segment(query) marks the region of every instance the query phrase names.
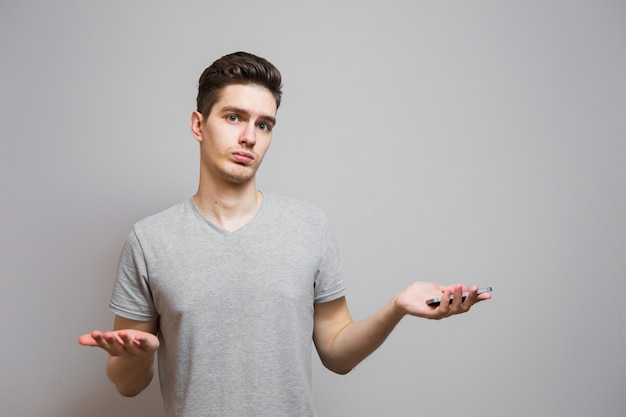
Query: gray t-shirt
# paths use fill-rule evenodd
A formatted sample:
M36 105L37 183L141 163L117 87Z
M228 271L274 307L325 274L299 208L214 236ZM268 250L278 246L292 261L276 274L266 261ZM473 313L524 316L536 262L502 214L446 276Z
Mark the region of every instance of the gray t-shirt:
M126 318L143 321L158 319L161 345L158 354L159 372L165 409L168 417L315 416L311 384L311 360L314 304L333 300L346 295L346 287L341 277L336 244L324 212L302 201L264 193L261 208L255 217L241 229L231 232L219 228L205 218L190 199L137 223L129 235L121 256L118 275L110 305L112 313Z

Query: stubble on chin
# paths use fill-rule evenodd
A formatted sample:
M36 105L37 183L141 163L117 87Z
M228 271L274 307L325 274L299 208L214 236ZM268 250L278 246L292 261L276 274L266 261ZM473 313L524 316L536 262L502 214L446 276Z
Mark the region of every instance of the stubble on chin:
M256 173L258 169L258 165L252 166L235 165L231 167L227 167L223 169L219 169L217 173L224 181L234 184L241 185L247 183L255 178Z

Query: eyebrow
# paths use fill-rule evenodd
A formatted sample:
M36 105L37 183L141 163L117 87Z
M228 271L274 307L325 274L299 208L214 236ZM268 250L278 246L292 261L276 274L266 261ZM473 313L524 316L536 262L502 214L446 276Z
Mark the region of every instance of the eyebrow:
M249 110L234 106L226 106L220 109L221 114L233 112L234 113L243 114L249 116L252 114ZM276 118L270 115L260 114L258 119L274 125L272 126L276 125Z

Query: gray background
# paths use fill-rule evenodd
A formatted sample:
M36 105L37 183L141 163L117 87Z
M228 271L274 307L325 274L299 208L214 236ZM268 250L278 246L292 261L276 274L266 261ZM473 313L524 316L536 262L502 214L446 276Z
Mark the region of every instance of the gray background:
M237 49L266 56L283 71L285 94L273 143L258 180L262 190L302 197L327 210L339 240L353 317L362 319L415 279L494 286L494 300L475 307L471 314L438 322L406 318L381 349L346 377L323 371L316 358L314 384L320 416L626 416L626 321L623 301L626 285L626 1L376 1L108 2L1 0L0 5L1 260L0 316L2 320L0 415L60 417L162 416L157 383L133 400L118 396L104 374L105 354L76 344L78 334L112 326L107 304L122 243L133 222L191 196L197 186L198 148L188 129L199 73L216 58Z

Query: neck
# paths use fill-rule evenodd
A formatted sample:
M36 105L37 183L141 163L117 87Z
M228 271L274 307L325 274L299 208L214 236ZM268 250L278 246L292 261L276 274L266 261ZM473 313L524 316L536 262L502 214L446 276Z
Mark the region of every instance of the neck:
M246 224L255 216L259 209L262 201L262 193L256 189L256 185L253 180L243 184L230 184L227 186L219 186L216 184L211 184L201 183L196 194L194 196L194 201L197 207L207 219L216 225L226 230L231 231L237 230Z

